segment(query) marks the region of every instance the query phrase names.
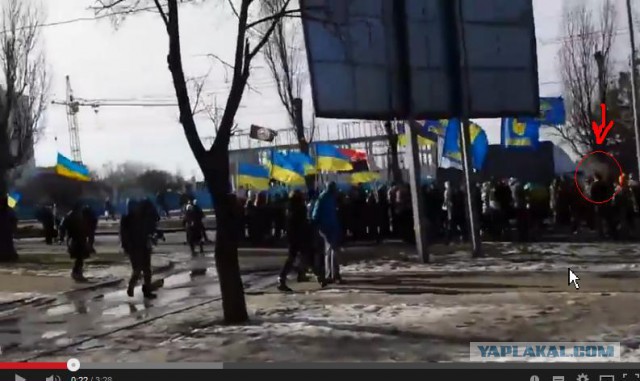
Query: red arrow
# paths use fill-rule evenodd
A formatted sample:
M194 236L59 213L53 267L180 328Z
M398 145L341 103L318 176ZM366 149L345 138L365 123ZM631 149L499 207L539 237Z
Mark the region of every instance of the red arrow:
M610 121L607 125L606 116L606 104L601 104L602 121L599 126L595 121L592 121L592 129L595 136L596 144L600 145L604 143L605 138L610 131L614 124L614 121Z

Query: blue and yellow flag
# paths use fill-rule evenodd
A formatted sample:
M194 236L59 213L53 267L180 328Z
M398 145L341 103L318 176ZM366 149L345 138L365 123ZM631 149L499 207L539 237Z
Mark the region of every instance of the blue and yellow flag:
M287 160L291 162L302 166L304 170L304 175L313 175L317 173L316 167L311 157L301 152L297 151L290 151L285 155Z
M475 123L471 123L469 127L470 137L470 146L473 168L477 170L481 170L483 166L488 150L489 145L486 133L480 126ZM460 121L457 119L452 119L446 123L446 131L443 149L443 156L461 164L462 158L460 134Z
M271 178L287 185L298 185L305 184L305 171L303 166L299 163L290 161L283 153L272 150L267 166L270 168L270 178Z
M370 171L365 171L361 172L356 172L351 174L350 179L351 184L357 185L358 184L366 184L378 181L381 177L379 173Z
M437 128L433 125L429 125L427 121L418 131L417 137L418 145L421 146L429 146L435 144L437 141ZM404 124L400 122L397 126L398 134L398 145L402 146L406 146L408 143L408 141Z
M262 190L269 190L269 170L265 167L261 165L244 163L238 163L237 186L242 186L249 189Z
M350 158L339 150L338 147L328 144L317 143L315 147L317 160L317 169L319 170L331 172L345 171L349 171L353 169Z
M462 162L462 155L460 147L460 121L457 119L452 119L445 122L445 135L442 155L454 161L458 162Z
M473 167L477 170L482 170L489 148L488 138L486 133L479 125L475 123L471 123L470 128L471 154L472 155Z
M449 120L444 119L442 120L426 120L424 123L423 129L428 132L434 134L438 137L444 137L446 133L446 126Z
M8 201L8 206L11 208L15 208L20 200L22 195L16 192L12 192L7 195Z
M68 158L59 153L58 154L57 159L57 163L55 169L58 175L76 180L83 181L91 181L89 170L83 165L79 163L74 162Z
M519 147L536 149L539 144L539 133L540 123L538 120L530 118L503 118L501 124L501 144L505 147Z
M539 123L543 125L561 125L566 123L566 114L563 97L546 97L544 98L540 98L540 114L538 118L536 118Z

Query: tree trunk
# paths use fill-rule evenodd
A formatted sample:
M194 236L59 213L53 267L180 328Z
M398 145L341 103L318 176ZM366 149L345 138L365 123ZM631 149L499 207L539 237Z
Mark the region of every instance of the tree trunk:
M234 200L232 196L228 191L228 184L220 179L229 179L228 152L224 152L224 147L214 146L211 151L206 152L201 164L206 183L213 200L216 219L215 261L220 287L224 317L225 323L234 324L246 322L248 318L243 284L240 272L238 256L239 237L237 227L238 223L237 206L233 204Z
M8 130L8 118L3 117L3 121L0 126L0 262L9 262L17 260L18 256L14 245L13 236L15 225L14 227L13 211L8 206L7 194L9 190L8 177L10 166L11 157Z
M309 156L310 156L309 144L306 140L304 136L299 133L298 134L299 148L301 152ZM305 175L305 183L308 191L313 191L316 186L316 174L310 175Z
M0 262L11 262L17 260L18 258L17 252L14 245L13 236L15 225L13 210L8 206L7 193L7 188L6 175L0 174L0 235Z

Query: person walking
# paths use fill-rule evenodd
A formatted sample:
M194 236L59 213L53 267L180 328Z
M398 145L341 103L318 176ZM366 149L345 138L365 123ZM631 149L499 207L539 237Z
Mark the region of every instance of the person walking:
M300 280L305 277L306 261L310 235L309 222L307 218L307 211L303 194L298 190L294 190L289 197L286 213L286 224L288 244L288 256L280 273L278 280L278 290L285 292L289 292L293 291L287 285L287 276L293 268L296 258L299 258L301 264L298 270L298 279Z
M74 263L71 275L76 282L88 282L87 278L85 278L83 273L84 269L84 261L89 258L93 251L92 242L92 237L95 231L92 234L92 221L87 218L86 209L78 202L74 207L65 217L61 225L61 231L69 238L66 239L68 252Z
M330 182L326 190L321 193L314 208L312 215L312 221L317 225L320 235L324 241L325 259L325 281L332 281L338 283L343 283L340 274L338 255L339 245L341 239L340 235L341 229L337 214L337 205L336 201L337 193L337 186L335 182Z
M135 288L142 275L143 279L142 291L144 298L151 299L156 297L152 290L151 253L152 249L150 239L152 233L149 229L143 209L140 204L133 200L127 201L127 213L121 218L120 227L120 234L121 244L124 251L130 259L132 271L127 290L127 296L133 297Z

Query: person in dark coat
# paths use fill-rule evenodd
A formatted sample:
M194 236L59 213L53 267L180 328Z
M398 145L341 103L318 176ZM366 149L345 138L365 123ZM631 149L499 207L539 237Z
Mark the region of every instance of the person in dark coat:
M200 217L194 209L193 205L189 204L186 206L185 215L183 221L183 225L185 229L187 240L191 250L192 257L196 257L196 252L195 248L197 244L200 249L200 254L204 254L202 230L203 231L202 221Z
M151 299L157 297L152 291L151 247L150 236L152 232L148 223L148 216L145 215L145 211L140 204L130 199L127 204L127 212L122 218L120 224L120 236L122 248L129 258L131 263L132 273L128 284L127 293L129 297L133 297L135 288L142 275L143 281L142 291L144 298Z
M43 206L37 209L36 215L36 219L42 224L43 232L45 236L45 241L47 245L51 245L57 235L55 225L55 218L53 212L51 208L47 206Z
M202 226L202 231L201 233L203 238L205 242L210 242L206 232L206 228L204 222L205 217L206 217L204 212L202 208L199 205L197 200L193 200L193 207L195 215L195 216L200 222L201 228Z
M376 192L368 192L366 199L364 220L367 227L367 238L376 242L376 243L380 243L382 239L380 228L381 224L380 218L379 205Z
M259 246L259 245L264 243L265 235L269 226L268 200L266 192L259 192L256 196L249 211L251 214L251 238L253 245Z
M312 220L312 215L319 196L315 190L310 190L307 196L307 201L306 205L307 209L307 218L310 223L309 225L310 237L308 248L309 261L307 262L313 265L313 270L321 287L325 287L327 283L325 280L325 262L324 241L320 233L319 228Z
M512 207L515 213L516 224L516 228L518 236L518 240L521 242L526 242L529 238L529 218L530 220L529 211L527 207L527 195L523 184L519 181L513 180L510 185L512 193L512 198L513 202Z
M89 232L89 236L88 240L91 253L95 253L95 237L97 229L98 224L98 220L97 216L93 210L89 205L85 205L82 209L83 217L86 224L88 224Z
M605 235L605 229L607 230L612 238L615 238L617 231L614 223L612 220L611 206L608 202L603 204L596 204L594 210L595 226L599 236L604 239ZM593 201L600 202L607 200L613 193L612 186L603 179L601 174L597 173L594 178L594 181L591 186L590 193L591 198Z
M380 232L383 239L387 239L391 237L390 216L390 208L388 194L388 190L386 186L381 186L377 191L378 207L380 226Z
M288 256L278 278L278 290L286 292L292 291L287 285L287 276L293 268L296 258L305 263L307 249L310 239L310 231L309 222L307 218L307 210L302 192L298 190L294 190L290 196L288 202L286 217L286 223L288 243ZM298 273L298 280L305 278L304 273L305 265L300 265Z
M165 191L161 191L163 192L158 192L156 198L156 202L162 211L164 215L164 217L168 218L170 217L170 213L168 205L166 198L167 192Z
M114 221L116 219L115 215L115 211L112 203L109 197L105 198L104 207L105 217L108 221L109 220L113 219Z
M66 240L69 255L74 261L71 277L78 282L86 282L87 280L83 273L85 260L89 258L91 253L94 252L92 245L92 238L96 231L92 232L92 220L87 216L86 209L80 204L76 204L72 210L66 215L61 225L61 231L69 238Z

